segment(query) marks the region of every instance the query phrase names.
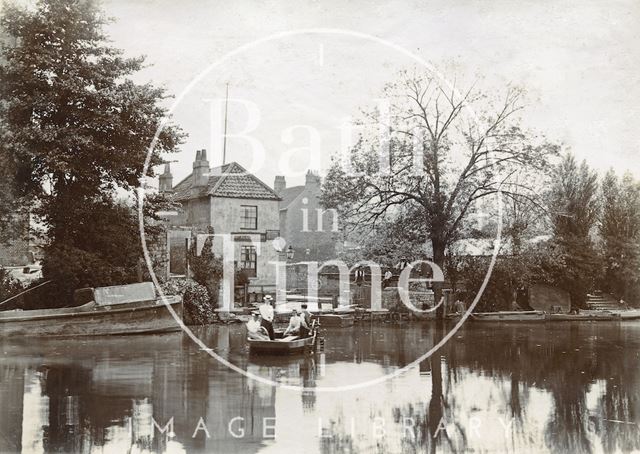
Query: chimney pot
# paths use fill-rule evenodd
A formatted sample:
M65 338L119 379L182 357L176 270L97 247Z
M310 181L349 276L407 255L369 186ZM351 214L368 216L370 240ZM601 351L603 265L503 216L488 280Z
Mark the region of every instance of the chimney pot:
M209 171L209 163L206 159L206 148L201 150L197 150L196 154L196 158L193 164L193 186L196 187L200 186L204 186L208 183Z
M286 181L285 176L279 175L275 177L274 184L274 191L278 194L279 194L286 189Z
M319 188L321 184L320 176L316 174L311 170L308 170L307 174L306 175L305 186L310 187L317 188L315 187Z
M164 172L159 177L159 191L162 193L171 192L173 184L173 177L170 168L170 163L165 163Z

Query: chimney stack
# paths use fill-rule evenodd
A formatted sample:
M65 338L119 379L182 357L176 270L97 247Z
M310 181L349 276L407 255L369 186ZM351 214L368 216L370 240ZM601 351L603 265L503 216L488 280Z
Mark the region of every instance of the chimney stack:
M318 189L319 191L321 184L321 180L319 175L315 174L312 170L308 170L306 177L305 186L308 188L314 189Z
M173 177L171 173L170 167L170 163L165 163L164 172L159 177L159 193L168 193L172 192L173 182Z
M279 175L275 177L274 184L274 190L279 196L286 188L286 183L285 176Z
M206 186L208 182L210 169L206 154L206 149L196 150L196 157L193 163L193 187L199 187Z

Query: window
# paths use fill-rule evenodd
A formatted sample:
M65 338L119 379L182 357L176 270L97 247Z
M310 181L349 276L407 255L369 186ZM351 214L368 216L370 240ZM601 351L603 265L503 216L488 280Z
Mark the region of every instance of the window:
M241 229L254 230L258 229L257 228L258 215L257 213L258 209L257 206L251 206L241 205Z
M240 256L240 268L246 272L249 277L256 277L257 267L257 255L255 246L242 246Z

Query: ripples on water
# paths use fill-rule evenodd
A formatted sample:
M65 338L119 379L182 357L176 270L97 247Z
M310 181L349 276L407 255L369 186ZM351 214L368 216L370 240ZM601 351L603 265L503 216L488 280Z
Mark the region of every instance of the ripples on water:
M351 385L387 374L414 361L443 336L433 324L381 325L325 330L326 345L324 353L286 358L252 358L247 353L242 326L212 326L196 332L217 353L249 372L283 384L301 386L306 390L291 390L256 382L225 368L181 334L77 340L3 340L0 368L0 452L289 452L293 453L374 452L606 452L640 450L640 322L516 324L510 325L468 324L435 356L391 381L343 392L320 392L314 388ZM173 434L159 432L172 418Z

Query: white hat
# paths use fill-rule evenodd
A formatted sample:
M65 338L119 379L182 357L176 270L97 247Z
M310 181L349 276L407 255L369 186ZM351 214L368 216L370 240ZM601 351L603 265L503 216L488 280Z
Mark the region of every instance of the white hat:
M273 299L270 295L266 295L265 297L264 295L264 300L271 301L269 300L273 300Z

